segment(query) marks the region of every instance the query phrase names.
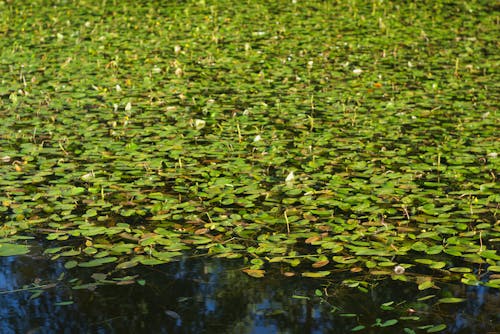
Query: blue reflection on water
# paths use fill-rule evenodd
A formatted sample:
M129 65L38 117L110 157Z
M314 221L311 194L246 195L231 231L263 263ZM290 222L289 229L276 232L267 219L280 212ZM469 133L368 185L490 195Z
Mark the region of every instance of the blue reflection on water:
M158 267L142 267L134 270L147 280L144 287L136 284L123 286L108 285L99 287L95 290L72 290L68 280L74 277L88 282L92 271L77 268L68 273L61 262L50 261L40 256L0 257L0 326L2 334L33 333L225 333L312 333L345 333L358 324L364 324L375 333L387 333L402 332L406 323L387 329L371 327L377 317L387 319L395 314L384 313L379 307L383 303L392 300L416 300L416 289L414 285L396 285L401 283L389 281L380 284L369 294L337 286L330 292L335 295L329 299L341 312L359 314L354 318L345 318L331 311L333 306L322 303L313 296L316 288L320 287L318 281L268 276L264 279L253 279L241 273L241 263L205 259L185 260ZM484 287L467 287L452 284L445 292L450 295L467 297L467 302L460 305L442 305L419 314L423 322L414 325L448 323L448 333L480 333L500 331L500 293ZM72 305L58 306L58 302L73 301ZM311 299L294 299L293 295L309 296ZM37 291L43 291L39 297L31 298ZM64 272L68 277L64 279L58 279Z

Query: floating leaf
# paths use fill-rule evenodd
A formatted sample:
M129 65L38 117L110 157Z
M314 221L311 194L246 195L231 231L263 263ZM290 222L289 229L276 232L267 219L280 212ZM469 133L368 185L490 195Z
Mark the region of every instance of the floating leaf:
M297 299L309 300L310 298L311 297L299 295L292 295L292 298Z
M330 275L331 272L329 271L320 271L318 272L306 272L302 273L303 278L304 277L317 278L325 277L329 275Z
M396 319L391 319L389 320L388 320L380 324L380 327L387 327L392 326L398 323L398 320Z
M479 255L484 258L493 260L497 261L500 261L500 257L495 250L485 250L481 252L480 251Z
M339 315L339 316L344 317L350 318L355 317L359 316L358 315L353 313L342 313L340 314Z
M459 303L465 301L465 299L463 298L447 297L449 298L442 298L437 301L440 303Z
M64 265L64 267L67 269L71 269L77 266L78 264L78 262L74 260L71 260L67 262Z
M427 280L423 282L418 285L418 289L420 290L424 290L434 287L434 283L430 280Z
M77 265L80 267L95 267L100 266L104 264L115 262L118 258L116 257L102 257L104 258L94 259L87 262L81 262Z
M442 331L446 329L448 327L444 324L440 324L431 327L426 330L427 333L434 333Z
M10 256L21 255L29 253L29 249L28 246L24 245L7 243L0 243L0 256Z
M453 272L464 273L468 273L472 272L472 269L471 268L461 267L453 267L448 269Z
M359 325L351 329L352 332L360 331L366 328L364 325Z
M139 262L144 265L154 265L163 264L166 262L161 260L153 258L146 258L144 259L140 259ZM119 269L123 269L125 268L121 268Z
M434 295L426 295L428 296L421 297L416 300L420 301L423 301L434 298L436 296Z
M329 260L322 260L324 261L319 261L312 264L312 267L315 268L319 268L325 266L329 263Z
M255 278L260 278L264 277L265 273L265 270L259 269L243 269L242 271L246 273L248 275Z
M428 248L428 246L422 242L420 241L416 242L410 247L414 250L417 251L426 251Z

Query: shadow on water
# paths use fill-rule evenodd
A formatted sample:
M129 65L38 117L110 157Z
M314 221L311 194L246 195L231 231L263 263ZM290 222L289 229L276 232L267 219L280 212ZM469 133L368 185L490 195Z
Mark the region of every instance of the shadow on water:
M147 282L143 287L136 283L129 285L103 285L93 289L72 290L75 277L87 282L92 272L82 269L66 270L61 262L51 261L41 256L0 257L0 326L2 334L21 333L349 333L355 326L364 325L363 333L405 333L405 327L417 333L427 332L418 326L444 323L448 328L442 333L500 333L500 292L481 287L465 287L457 285L431 292L437 295L448 295L468 298L464 303L448 305L416 301L425 293L417 291L416 286L389 280L381 281L367 292L331 284L324 290L318 281L279 276L254 279L240 272L241 263L221 261L207 258L187 259L162 266L133 269ZM393 318L399 322L387 329L376 324L378 319L384 321ZM402 307L390 310L380 306L391 300ZM317 288L323 291L328 291L329 297L314 296ZM403 319L407 315L418 315L419 321ZM407 313L412 308L416 313Z

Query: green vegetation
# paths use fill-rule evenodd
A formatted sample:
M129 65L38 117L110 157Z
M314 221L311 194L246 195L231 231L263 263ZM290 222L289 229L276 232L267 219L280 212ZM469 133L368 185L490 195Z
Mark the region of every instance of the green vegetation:
M498 9L488 1L437 2L345 1L334 2L290 1L190 1L180 4L114 1L55 1L51 7L38 2L0 2L0 172L0 256L26 253L26 237L45 238L51 246L45 252L55 258L67 258L66 268L111 266L118 271L136 266L168 263L188 251L229 259L244 258L246 274L258 278L277 268L285 275L333 279L339 274L353 272L346 285L356 287L381 277L414 282L420 291L437 287L443 280L500 288L500 255L498 125L499 78ZM392 326L398 320L378 320L374 326ZM427 332L443 330L438 324ZM442 303L457 302L451 297Z

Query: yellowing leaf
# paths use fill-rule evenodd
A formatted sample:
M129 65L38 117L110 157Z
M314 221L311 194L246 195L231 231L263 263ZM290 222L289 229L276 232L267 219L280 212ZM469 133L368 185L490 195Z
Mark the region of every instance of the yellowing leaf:
M430 280L426 281L423 281L425 282L419 284L418 287L419 290L424 290L434 287L434 283Z
M260 278L264 277L265 271L266 270L256 269L243 269L242 271L249 275L250 276L256 278Z
M321 271L317 272L306 272L302 273L303 278L304 277L317 278L325 277L329 275L330 273L330 271Z
M319 268L324 266L328 264L329 262L329 260L322 260L324 261L319 261L312 264L312 267L315 268Z

